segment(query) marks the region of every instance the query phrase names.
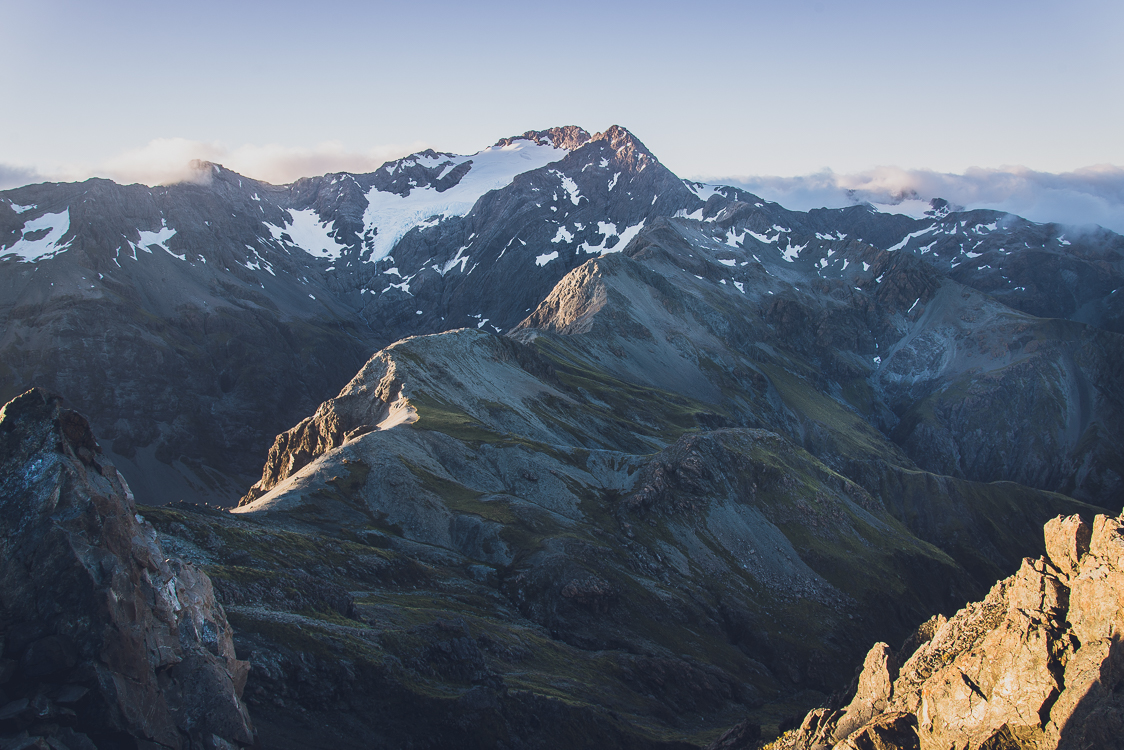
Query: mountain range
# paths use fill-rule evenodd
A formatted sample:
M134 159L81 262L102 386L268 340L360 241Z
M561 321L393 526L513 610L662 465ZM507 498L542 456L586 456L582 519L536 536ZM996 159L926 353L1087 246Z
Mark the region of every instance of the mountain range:
M470 157L423 151L364 175L332 174L275 187L203 163L194 182L155 188L98 181L30 186L0 193L0 398L38 386L64 395L103 440L101 450L130 484L165 549L204 568L229 616L239 657L253 664L244 696L265 747L480 746L546 747L564 731L576 747L600 737L603 747L699 747L745 717L774 733L845 682L875 639L898 644L935 613L952 613L1043 550L1039 528L1057 514L1118 514L1124 501L1124 302L1124 237L1099 228L1046 224L935 200L923 219L862 206L794 212L734 188L680 180L624 128L596 134L568 126L504 139Z

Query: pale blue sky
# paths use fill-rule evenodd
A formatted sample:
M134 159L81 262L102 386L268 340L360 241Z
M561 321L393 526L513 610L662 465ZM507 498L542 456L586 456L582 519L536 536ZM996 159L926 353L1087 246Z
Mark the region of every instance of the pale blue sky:
M848 173L882 165L959 172L973 166L1021 165L1048 173L1096 164L1124 165L1124 4L1118 0L887 2L881 0L681 3L635 1L547 3L213 2L0 0L0 85L6 114L0 121L0 166L27 168L45 176L128 175L126 165L160 150L134 153L156 139L180 139L173 155L206 143L204 158L255 151L260 162L291 152L304 153L311 168L325 148L337 162L353 153L371 158L422 145L469 154L506 135L558 124L578 124L594 132L615 123L631 129L668 166L682 176L801 175L827 168Z

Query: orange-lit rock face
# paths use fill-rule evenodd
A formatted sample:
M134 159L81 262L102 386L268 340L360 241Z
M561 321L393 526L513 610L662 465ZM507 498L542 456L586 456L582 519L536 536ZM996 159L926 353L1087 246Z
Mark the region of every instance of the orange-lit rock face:
M1121 635L1124 630L1124 522L1099 514L1091 527L1076 516L1054 518L1045 525L1047 557L1025 561L1017 574L997 584L983 602L969 605L939 627L903 664L887 707L859 725L853 720L879 703L869 700L870 684L883 684L886 661L894 656L884 644L877 644L867 657L854 701L846 710L834 714L821 710L797 731L782 739L781 747L879 747L889 724L899 733L893 747L918 747L924 750L985 746L987 742L1026 747L1119 747L1124 727L1124 707L1118 690L1124 679Z

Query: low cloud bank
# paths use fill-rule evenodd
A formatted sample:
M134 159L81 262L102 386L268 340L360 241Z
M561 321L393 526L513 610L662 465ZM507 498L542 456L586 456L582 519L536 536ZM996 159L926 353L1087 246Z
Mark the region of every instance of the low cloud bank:
M36 171L29 168L4 164L0 163L0 190L16 187L36 182L41 182L44 178Z
M339 142L325 142L311 148L298 148L275 145L244 145L233 150L218 144L175 138L154 140L143 147L123 154L102 165L99 173L117 181L136 182L151 185L199 180L198 160L214 162L245 176L275 184L285 184L301 178L342 171L361 173L374 171L387 161L407 155L423 148L423 144L381 146L364 151L347 150Z
M898 204L902 213L914 213L917 207L933 198L944 198L954 204L968 208L989 208L1017 214L1033 221L1079 225L1096 224L1124 234L1124 168L1111 165L1098 165L1058 174L1039 172L1021 167L1006 167L995 169L971 168L961 175L924 170L883 167L851 174L838 174L829 170L810 175L794 177L749 176L745 177L707 178L706 182L733 185L794 210L828 207L836 208L861 203Z
M1034 221L1081 225L1096 224L1124 234L1124 167L1099 165L1058 174L1039 172L1022 167L972 168L962 174L884 167L848 174L826 171L797 177L759 176L704 178L706 182L735 185L796 211L867 203L917 216L930 199L940 197L965 208L989 208L1014 213ZM75 181L98 175L120 182L162 185L209 179L209 171L200 171L198 161L212 161L249 177L277 184L332 172L372 172L386 162L426 148L424 143L380 146L363 151L348 150L339 142L326 142L307 149L273 144L230 148L221 144L177 138L161 138L92 166L62 166L49 169L0 164L0 190L41 181Z
M0 164L0 189L44 181L78 181L93 177L105 177L120 183L140 183L152 186L203 180L209 178L209 172L199 170L201 160L218 163L242 175L275 184L285 184L300 178L342 171L361 173L374 171L386 162L426 148L424 143L381 146L362 151L349 150L337 142L325 142L310 148L287 147L274 144L248 145L232 148L220 144L177 138L162 138L151 141L143 147L122 153L96 165L66 165L40 170Z

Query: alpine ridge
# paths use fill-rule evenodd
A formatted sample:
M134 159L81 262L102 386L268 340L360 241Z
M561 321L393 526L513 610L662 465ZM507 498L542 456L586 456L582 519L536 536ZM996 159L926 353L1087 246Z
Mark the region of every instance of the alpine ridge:
M749 253L741 261L803 287L833 285L835 296L854 286L897 296L908 313L923 289L881 287L882 272L866 275L871 263L843 250L850 245L919 257L932 278L949 278L1019 312L1121 332L1120 260L1124 239L1104 230L1035 224L993 211L955 211L939 200L926 220L879 213L867 207L794 213L734 189L683 182L667 171L635 137L619 126L594 135L569 126L507 138L469 158L428 151L389 163L369 175L329 174L278 188L206 163L195 182L156 188L92 180L79 184L45 184L5 191L0 199L1 314L4 321L0 396L10 398L34 383L65 393L87 412L142 498L158 486L180 498L230 502L257 468L272 437L340 388L371 352L405 336L469 326L504 333L517 325L566 274L591 258L621 249L665 220ZM943 471L990 479L1001 474L978 467L956 467L961 448L941 430L909 429L909 417L896 438L938 451ZM1065 489L1088 470L1098 485L1108 481L1074 455L1067 470L1038 471L1037 486ZM1095 394L1074 374L1065 374L1079 409ZM771 303L775 317L791 316L779 299ZM891 338L915 343L902 328Z
M845 685L873 642L902 643L934 616L949 617L1046 552L1040 528L1061 514L1074 529L1119 515L1124 498L1124 326L1120 297L1124 238L1098 228L1038 224L995 211L959 210L937 199L922 220L860 206L795 213L739 189L679 180L627 129L592 134L576 126L524 133L467 156L425 150L362 175L338 173L274 187L204 163L195 182L154 188L96 180L76 185L36 185L0 193L0 396L40 384L67 395L106 439L103 449L134 490L163 550L206 572L229 620L239 660L252 664L242 697L264 747L559 747L684 748L772 739ZM876 720L881 707L847 718L848 733ZM859 683L863 696L892 680L876 670ZM889 665L888 646L866 660Z

